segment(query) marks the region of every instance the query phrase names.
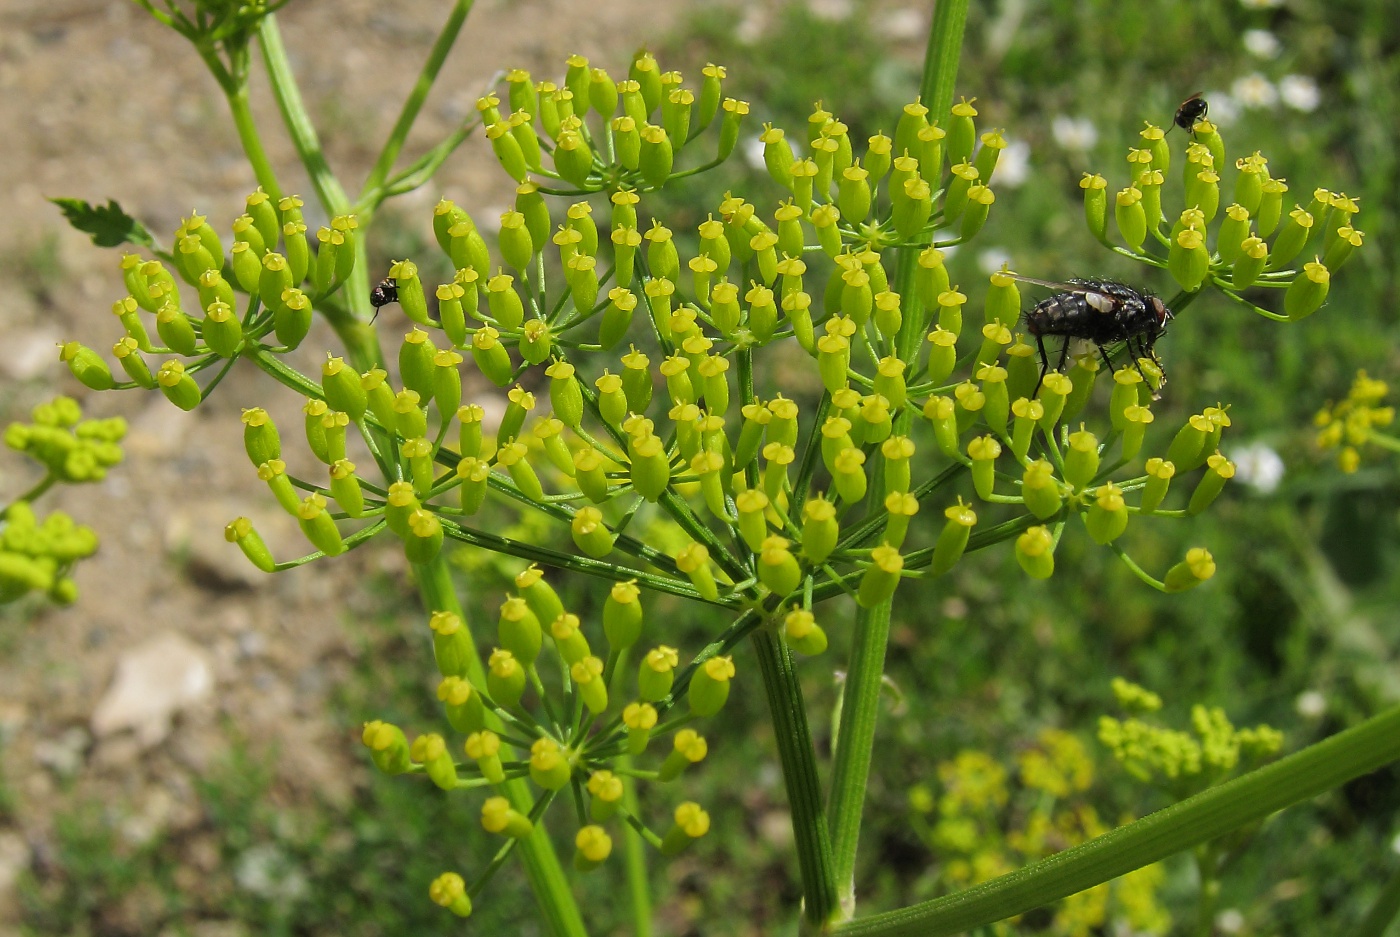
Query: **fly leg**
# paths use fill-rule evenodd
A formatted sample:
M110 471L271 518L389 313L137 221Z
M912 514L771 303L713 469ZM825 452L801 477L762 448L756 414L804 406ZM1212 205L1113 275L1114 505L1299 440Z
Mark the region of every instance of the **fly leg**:
M1041 363L1040 373L1039 378L1032 393L1032 399L1037 395L1047 373L1049 368L1048 356L1044 345L1043 336L1037 334L1035 337Z
M1095 343L1096 348L1100 354L1107 368L1110 375L1113 373L1113 367L1105 346L1101 344Z

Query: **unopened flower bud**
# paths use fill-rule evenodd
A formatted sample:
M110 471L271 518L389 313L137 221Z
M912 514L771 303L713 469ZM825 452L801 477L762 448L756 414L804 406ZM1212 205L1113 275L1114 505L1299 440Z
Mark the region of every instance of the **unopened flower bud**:
M401 774L409 770L412 764L408 743L401 729L394 725L377 720L364 724L361 737L362 741L370 750L371 757L377 767L386 774L392 775Z
M710 816L694 802L684 802L676 810L674 816L675 823L663 838L660 850L664 856L674 856L681 852L694 840L706 834L710 827Z
M471 898L467 895L465 883L461 876L452 872L447 872L438 876L430 885L429 896L433 902L447 909L457 916L464 918L469 917L472 912Z
M1169 569L1164 580L1168 592L1179 592L1188 590L1211 578L1215 573L1216 565L1208 550L1198 547L1188 550L1184 559Z
M1296 277L1285 292L1284 309L1290 320L1298 320L1311 314L1321 307L1327 296L1330 283L1329 268L1317 260L1304 265L1302 273Z
M662 645L651 650L643 658L639 666L638 682L639 694L644 702L656 702L669 695L674 676L673 671L678 663L678 654L674 648ZM624 722L627 722L627 714L624 710ZM637 719L641 719L643 714L639 714Z
M469 734L481 731L484 725L485 709L481 695L469 681L459 676L448 676L441 681L437 690L438 699L443 703L446 715L454 730L464 734Z
M498 796L487 799L483 805L481 815L482 826L487 832L515 839L525 839L533 833L534 827L529 818L515 810L505 797Z
M1101 175L1085 173L1079 184L1084 191L1085 219L1091 234L1101 242L1107 244L1107 180Z
M1015 547L1016 557L1023 570L1030 576L1037 579L1048 579L1054 572L1054 538L1049 529L1043 526L1036 526L1030 528L1018 537Z
M225 527L225 540L237 544L248 560L257 568L263 572L270 573L275 570L275 562L265 543L246 517L239 517Z

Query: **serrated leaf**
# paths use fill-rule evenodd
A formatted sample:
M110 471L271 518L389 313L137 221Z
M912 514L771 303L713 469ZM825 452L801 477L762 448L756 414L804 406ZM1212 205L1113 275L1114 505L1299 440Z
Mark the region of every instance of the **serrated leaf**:
M125 213L115 200L109 199L107 206L96 206L82 199L70 198L50 198L49 201L58 206L71 225L78 230L90 235L94 244L100 247L114 247L124 243L130 243L154 248L155 244L153 236L140 222Z

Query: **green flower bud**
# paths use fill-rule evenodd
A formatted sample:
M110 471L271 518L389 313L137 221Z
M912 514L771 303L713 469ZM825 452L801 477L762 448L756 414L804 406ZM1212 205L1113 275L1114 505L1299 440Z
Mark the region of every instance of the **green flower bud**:
M837 203L843 216L853 223L857 224L865 220L871 208L872 196L868 171L857 163L844 170L838 182L838 196Z
M986 395L977 385L970 381L966 381L954 387L954 396L956 404L956 425L958 434L965 433L977 422L986 406Z
M1336 230L1336 238L1327 249L1322 261L1324 266L1332 273L1336 272L1350 257L1356 248L1361 247L1365 234L1349 226L1344 226Z
M473 333L471 351L474 360L484 376L500 387L504 387L511 379L512 367L508 352L498 339L499 333L493 328L487 326Z
M489 309L493 318L506 330L518 330L523 322L524 312L523 304L518 294L512 287L513 278L504 274L499 274L488 280L486 289Z
M407 741L400 727L377 720L365 724L362 730L362 742L370 749L371 757L378 768L386 774L395 775L408 771L412 764Z
M480 509L486 493L490 471L490 464L475 457L465 457L458 463L456 474L461 483L460 494L461 507L463 514L468 516L475 515Z
M1313 231L1315 216L1297 206L1289 215L1275 239L1266 269L1273 270L1285 267L1302 251Z
M962 454L958 439L959 435L956 420L956 406L953 399L945 396L937 395L929 398L924 405L923 413L933 424L935 439L939 449L945 456L961 460Z
M545 737L536 740L531 747L531 756L529 760L529 772L532 780L540 786L548 790L560 790L568 784L572 773L571 765L556 741L551 738ZM593 686L594 693L585 693L580 685L580 694L586 699L600 691L606 709L606 691L601 679L589 679L588 684ZM591 672L583 670L584 675L591 677ZM598 668L601 672L601 660Z
M1321 307L1327 296L1330 283L1330 274L1328 268L1320 262L1314 261L1304 265L1302 273L1294 279L1285 293L1284 302L1284 309L1290 320L1298 320L1311 314Z
M152 346L147 333L137 314L140 307L133 297L129 296L113 304L112 311L119 319L126 334L135 340L141 351L151 352Z
M968 445L967 449L971 464L971 473L978 496L984 500L989 500L993 492L995 477L995 459L1000 455L1002 447L993 436L988 435L975 438Z
M764 539L758 558L758 577L761 583L774 593L781 596L792 593L801 585L802 577L801 569L789 548L789 541L779 536L771 536Z
M1262 182L1260 202L1257 214L1257 228L1259 237L1266 238L1275 232L1282 215L1283 194L1288 191L1288 187L1282 179L1267 179Z
M576 546L584 553L595 558L602 558L610 553L616 538L604 523L601 511L591 506L584 506L578 510L571 523L571 533Z
M67 363L72 374L85 386L94 390L104 390L112 388L115 382L108 366L94 350L77 342L69 342L60 345L60 359ZM188 407L178 404L187 410L198 403L198 388L195 387L195 402ZM163 390L168 386L162 381L161 385Z
M1260 237L1248 237L1241 243L1239 254L1235 260L1232 275L1232 284L1236 290L1245 289L1256 281L1267 265L1268 247Z
M1044 526L1031 527L1017 539L1015 549L1017 559L1024 571L1034 579L1047 579L1053 574L1055 541L1050 531Z
M639 161L638 167L646 184L652 188L660 188L665 184L671 173L674 160L674 149L672 139L662 127L646 123L640 130L641 139Z
M884 477L885 489L890 492L907 492L910 488L910 460L915 452L914 441L905 436L891 436L882 443L881 452L884 458Z
M542 570L537 565L532 565L516 575L514 582L517 590L525 599L541 623L548 622L553 623L565 614L563 606L556 592L544 578Z
M1166 495L1170 481L1176 470L1172 462L1157 458L1148 459L1145 465L1147 480L1141 497L1140 512L1145 515L1154 513Z
M332 463L330 467L330 491L339 506L352 518L362 517L364 513L364 500L363 491L359 480L355 473L355 465L343 458Z
M113 345L113 354L131 379L139 386L146 389L154 389L156 385L155 379L145 361L139 353L139 346L136 340L130 336L126 336Z
M456 731L465 734L479 733L484 727L485 708L481 695L469 681L457 676L447 676L440 683L437 690L438 699L443 702L448 721Z
M1236 467L1218 451L1206 460L1207 470L1201 478L1192 494L1187 510L1192 515L1201 513L1216 499L1223 489L1225 482L1235 475Z
M471 898L467 895L465 883L461 876L452 872L447 872L438 876L431 884L429 890L430 899L435 903L447 909L457 916L463 918L469 917L472 912Z
M976 373L981 383L981 391L985 399L983 415L988 425L999 435L1006 435L1009 406L1009 394L1006 387L1007 372L1004 368L994 365L985 365ZM1008 331L1002 326L988 325L984 330L999 329L1003 332Z
M956 286L939 294L936 298L938 313L938 325L955 336L960 335L962 324L962 308L968 298L957 290Z
M233 288L223 277L219 269L209 269L200 275L196 285L198 289L200 307L207 310L208 306L215 302L222 302L231 306L235 304L235 298Z
M1051 416L1052 395L1058 390L1064 391L1063 403L1053 411L1054 419L1062 419L1066 422L1073 420L1085 407L1094 388L1100 365L1097 357L1087 355L1076 359L1068 375L1060 375L1055 372L1047 373L1040 397L1047 405L1046 428L1052 427Z
M735 674L735 668L731 656L716 656L707 660L695 670L688 688L688 703L691 714L695 716L706 717L715 715L724 705L728 698L731 680Z
M270 573L275 571L275 562L265 543L246 517L238 517L225 527L224 535L227 541L237 544L247 559L259 570Z
M270 490L282 508L294 516L298 514L300 502L295 490L285 472L285 463L279 459L273 459L259 465L257 470L260 479L267 483Z
M345 546L334 521L325 510L326 502L322 496L313 492L298 505L297 514L303 533L314 546L330 557L344 552Z
M187 411L194 409L201 402L202 396L200 388L191 376L186 372L183 364L177 360L172 359L165 362L160 368L156 376L157 382L164 395L174 404L181 409ZM83 373L91 378L92 373L106 373L109 381L110 374L103 363L103 372L90 371L85 368ZM99 386L93 389L106 389Z
M543 500L544 494L539 478L528 459L528 446L522 442L514 441L501 446L496 455L497 463L505 467L513 482L528 499L538 502Z
M413 513L422 507L411 483L400 481L389 485L386 501L385 518L388 526L398 536L405 539L411 536L410 519Z
M445 741L439 734L431 733L418 737L411 746L410 753L412 760L424 766L425 772L436 786L444 790L451 790L455 788L458 780L453 760L447 753Z
M498 644L508 650L526 667L533 666L542 646L543 632L539 621L524 598L510 596L501 606L497 632Z
M670 466L663 441L654 435L647 435L634 441L630 473L632 484L637 493L646 499L655 502L666 490L670 482Z
M1248 210L1238 204L1233 204L1226 209L1226 217L1222 222L1217 235L1217 248L1221 261L1227 264L1233 264L1240 255L1242 243L1249 237L1250 223Z
M664 856L673 856L679 854L694 840L706 834L710 827L710 816L694 802L684 802L676 810L674 816L675 822L663 838L660 850Z
M628 753L634 756L642 754L645 750L649 740L651 730L656 724L658 716L654 707L644 702L632 702L625 707L622 714L622 719L628 733ZM674 657L674 649L657 647L656 651L670 651ZM669 689L669 678L666 683L666 688L658 699L665 696ZM669 667L674 667L674 660L666 671L669 677ZM648 677L642 677L638 684ZM603 796L595 792L595 797Z
M598 716L608 708L608 698L607 685L603 678L604 662L596 656L588 656L570 666L570 671L574 684L580 697L592 715Z
M1179 430L1169 447L1166 458L1170 462L1187 470L1199 464L1204 458L1201 454L1214 427L1209 418L1203 414L1190 417L1185 425Z
M526 671L508 650L498 648L492 651L488 662L487 687L491 697L499 705L509 708L518 707L526 685Z
M426 436L426 412L420 404L420 397L416 391L405 389L393 397L393 419L391 425L401 436L411 439Z
M1219 207L1219 175L1210 169L1205 169L1196 174L1188 186L1186 197L1187 204L1197 208L1202 212L1207 223L1214 219Z
M962 556L969 539L971 528L976 524L976 515L974 511L959 500L958 504L949 507L945 512L947 521L936 542L930 566L932 575L939 575L953 567Z
M488 832L502 835L514 839L525 839L533 833L534 827L529 818L512 808L509 801L504 797L490 797L483 803L481 819L483 828Z
M857 596L858 603L865 608L871 608L890 599L893 595L898 585L904 561L896 548L886 545L873 548L870 559L872 564L865 570L859 585Z
M1147 232L1147 219L1142 200L1142 193L1135 187L1129 187L1120 191L1116 196L1115 219L1120 233L1130 248L1135 252L1140 251Z
M470 268L476 271L479 276L485 277L489 271L490 263L490 255L484 239L471 221L467 219L454 225L448 229L449 241L448 255L455 269Z
M967 205L963 213L960 235L965 241L973 238L984 227L991 206L995 200L995 195L989 187L982 185L976 185L969 188Z
M481 405L469 404L458 407L457 418L459 422L459 454L466 459L480 456L482 448L482 423L485 413Z
M1215 574L1216 566L1212 556L1206 549L1197 547L1188 550L1184 559L1169 569L1164 580L1168 592L1179 592L1188 590L1211 578Z
M896 230L903 239L914 239L922 230L932 213L932 190L929 184L921 178L914 177L905 181L900 188L892 192L893 222ZM987 187L978 187L978 218L971 223L972 232L968 232L969 225L964 222L964 236L970 236L980 229L986 218L986 211L994 197ZM968 201L972 198L970 189L966 194Z
M662 645L651 650L643 658L639 667L638 683L640 699L647 702L656 702L666 697L670 692L673 680L673 671L678 662L678 652L673 648ZM627 714L624 710L624 722L627 723Z
M216 301L208 305L206 317L201 325L202 336L210 349L222 357L231 358L237 354L242 344L242 329L240 321L229 304ZM193 334L191 330L188 341L193 342ZM175 315L183 317L183 313L177 311ZM166 344L171 344L168 338Z
M502 258L511 266L522 272L527 271L535 249L524 215L517 211L510 211L502 214L499 242ZM507 135L506 139L514 140Z
M1045 520L1057 514L1063 505L1060 486L1054 475L1054 468L1048 461L1041 459L1028 464L1023 475L1022 496L1028 509L1038 518Z
M552 334L549 326L541 319L533 318L523 324L521 339L518 347L523 360L532 365L541 364L548 358L552 349ZM590 261L593 258L575 258Z
M444 537L442 526L436 515L421 509L411 513L409 520L409 535L405 540L405 553L410 562L421 565L432 562L440 552Z
M905 539L911 518L919 512L919 501L912 493L893 491L885 498L885 508L889 515L883 539L884 544L897 549L901 547Z
M1085 516L1086 526L1092 539L1101 545L1106 545L1119 537L1125 531L1128 521L1128 513L1120 488L1110 482L1097 489L1095 499Z
M653 386L648 357L633 346L630 352L622 357L623 371L621 376L622 390L625 396L628 411L639 414L644 413L651 401Z
M722 110L717 159L721 161L729 157L737 144L743 119L749 113L750 107L748 103L734 98L725 98L721 106Z
M1107 180L1101 175L1085 173L1080 182L1080 187L1084 190L1086 222L1090 231L1101 243L1108 244L1106 232L1107 218L1107 198L1106 194Z
M502 784L505 779L503 766L499 757L500 739L495 733L485 729L474 731L466 740L464 747L466 755L476 761L479 769L484 777L493 784Z
M678 777L685 768L704 759L708 750L706 740L692 729L686 728L676 733L673 742L673 750L667 756L658 772L658 781L669 782Z
M1097 473L1100 461L1099 444L1096 436L1084 429L1081 424L1081 430L1069 435L1064 458L1064 476L1066 481L1076 488L1082 488L1089 484Z
M1176 234L1171 243L1168 258L1168 269L1174 279L1184 290L1193 291L1198 290L1209 272L1209 254L1204 245L1204 235L1194 227L1189 227Z

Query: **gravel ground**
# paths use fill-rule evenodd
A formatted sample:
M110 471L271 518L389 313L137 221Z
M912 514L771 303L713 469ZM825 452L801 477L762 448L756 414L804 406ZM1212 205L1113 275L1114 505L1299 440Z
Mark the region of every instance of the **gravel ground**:
M80 599L71 609L10 612L0 618L0 721L4 781L16 800L8 820L0 812L0 935L18 921L13 879L26 866L40 867L50 848L54 813L91 799L128 805L122 833L136 841L200 824L191 782L227 750L232 732L276 753L280 796L348 799L364 770L356 747L326 717L327 695L351 664L345 620L372 602L363 583L403 569L391 551L368 551L268 579L253 571L222 537L222 525L238 514L250 514L281 558L302 550L301 536L267 496L242 454L239 407L265 404L285 427L299 424L298 400L241 367L197 417L180 412L155 394L87 394L56 363L52 342L76 337L101 348L115 336L108 308L122 294L115 251L98 249L65 225L45 195L116 200L165 238L192 207L224 231L253 184L218 90L191 49L126 0L0 0L0 125L9 128L0 160L0 270L10 282L0 297L0 417L12 420L55 392L74 394L93 415L123 414L131 423L126 462L99 484L48 496L41 507L61 507L98 529L103 549L79 570ZM445 14L444 1L295 0L279 15L283 33L331 162L351 188L367 169ZM410 156L445 135L466 114L495 70L521 65L539 74L557 70L574 50L616 69L645 38L664 36L686 4L626 1L591 4L585 16L565 0L481 0L408 145ZM94 736L92 719L124 654L176 634L210 681L164 733L160 724ZM410 198L426 232L430 206L442 193L487 215L502 177L481 140L472 139L448 163L437 182ZM270 154L288 190L307 190L264 83L254 78L254 103ZM0 453L0 494L17 492L31 482L19 460ZM308 363L332 336L320 326L304 344Z

